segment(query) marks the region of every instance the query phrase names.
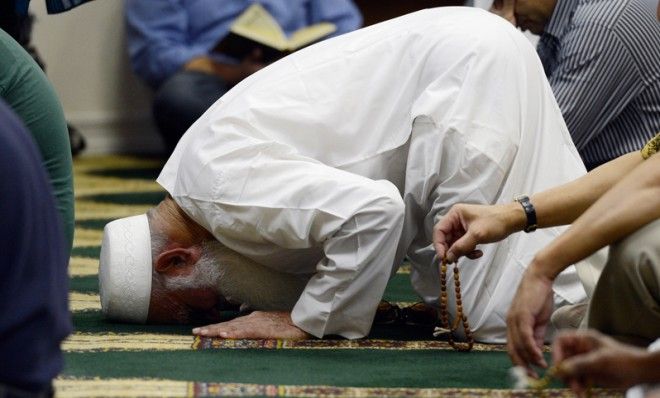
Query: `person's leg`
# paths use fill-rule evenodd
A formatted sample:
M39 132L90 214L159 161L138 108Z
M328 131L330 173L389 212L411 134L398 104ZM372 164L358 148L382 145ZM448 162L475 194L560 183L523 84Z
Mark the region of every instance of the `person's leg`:
M72 160L68 132L63 110L55 91L43 72L19 44L4 32L0 31L0 96L20 118L33 137L40 151L43 163L49 174L51 183L55 193L58 208L67 240L67 251L71 250L74 228L74 205Z
M647 345L660 336L660 220L656 220L635 232L611 247L609 259L599 280L589 307L588 326L627 342Z
M63 360L60 344L71 330L71 322L68 310L68 257L62 229L59 223L52 189L41 161L41 156L26 128L4 101L0 100L0 198L0 251L2 258L0 265L0 353L0 397L37 397L51 395L51 380L62 370Z
M227 91L229 87L224 80L216 76L200 72L182 71L172 76L159 87L155 95L153 111L157 127L164 139L168 151L172 152L180 138L185 132L211 105Z

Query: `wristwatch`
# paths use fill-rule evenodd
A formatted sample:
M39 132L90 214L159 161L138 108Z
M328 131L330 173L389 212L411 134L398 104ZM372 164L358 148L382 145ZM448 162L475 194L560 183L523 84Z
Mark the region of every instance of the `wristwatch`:
M514 198L516 202L520 203L523 208L526 215L527 222L523 232L529 233L535 231L537 228L537 220L536 213L535 209L527 195L519 195Z

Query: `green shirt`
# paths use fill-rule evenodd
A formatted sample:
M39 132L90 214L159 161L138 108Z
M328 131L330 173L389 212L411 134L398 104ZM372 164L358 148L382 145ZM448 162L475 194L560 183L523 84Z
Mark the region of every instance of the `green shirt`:
M56 199L58 211L61 217L68 244L67 251L71 248L73 240L74 222L74 202L72 160L67 127L61 104L52 86L43 72L25 50L4 31L0 30L0 95L20 118L31 133L40 151L44 165L48 172Z

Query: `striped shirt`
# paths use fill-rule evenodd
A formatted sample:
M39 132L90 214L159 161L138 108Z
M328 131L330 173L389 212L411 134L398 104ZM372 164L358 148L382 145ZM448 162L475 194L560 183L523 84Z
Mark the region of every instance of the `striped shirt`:
M572 137L588 170L623 154L638 150L660 130L660 23L656 20L655 13L645 0L558 0L554 12L539 41L537 50Z

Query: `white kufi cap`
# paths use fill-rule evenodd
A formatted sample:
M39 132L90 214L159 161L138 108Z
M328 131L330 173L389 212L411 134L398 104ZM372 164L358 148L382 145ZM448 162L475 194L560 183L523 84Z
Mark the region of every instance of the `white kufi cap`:
M145 323L147 319L151 293L152 273L151 239L148 221L146 214L114 220L104 227L104 235L100 254L99 273L99 287L102 310L105 317L112 320L136 323Z

